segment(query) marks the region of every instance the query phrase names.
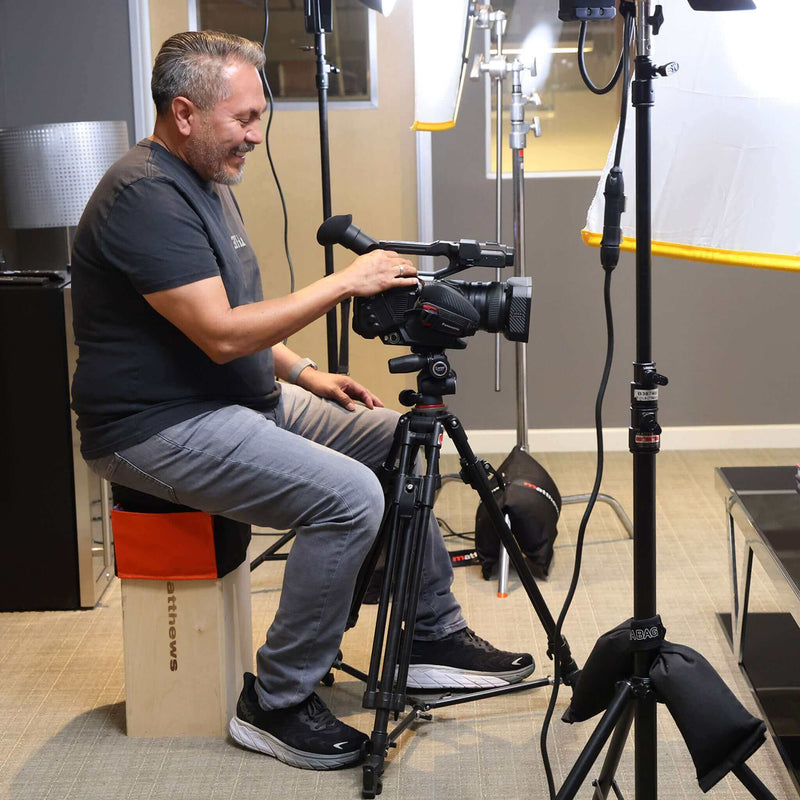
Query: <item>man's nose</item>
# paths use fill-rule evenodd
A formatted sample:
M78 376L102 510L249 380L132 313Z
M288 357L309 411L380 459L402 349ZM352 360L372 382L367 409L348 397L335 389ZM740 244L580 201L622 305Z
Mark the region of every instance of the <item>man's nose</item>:
M259 145L263 140L263 135L259 125L252 125L247 131L245 135L245 140L248 144Z

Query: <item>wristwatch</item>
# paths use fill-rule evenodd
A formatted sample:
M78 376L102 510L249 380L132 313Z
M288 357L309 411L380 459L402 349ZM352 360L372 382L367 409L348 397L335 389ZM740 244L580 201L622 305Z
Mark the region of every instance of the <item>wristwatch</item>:
M288 382L292 384L296 384L300 374L305 368L310 367L317 371L318 367L317 365L311 358L302 358L293 365L290 370L287 377Z

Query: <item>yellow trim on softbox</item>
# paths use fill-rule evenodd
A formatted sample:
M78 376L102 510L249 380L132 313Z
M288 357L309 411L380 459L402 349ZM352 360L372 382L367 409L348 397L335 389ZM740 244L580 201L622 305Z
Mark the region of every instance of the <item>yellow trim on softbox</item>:
M800 272L800 256L781 254L728 250L657 241L652 241L652 254L671 258L717 264ZM593 247L600 247L603 235L583 229L581 233L584 243ZM636 252L636 240L631 237L623 237L620 247L624 252Z
M417 131L439 131L448 130L454 128L456 124L455 119L450 121L433 123L415 122L412 127L412 130Z

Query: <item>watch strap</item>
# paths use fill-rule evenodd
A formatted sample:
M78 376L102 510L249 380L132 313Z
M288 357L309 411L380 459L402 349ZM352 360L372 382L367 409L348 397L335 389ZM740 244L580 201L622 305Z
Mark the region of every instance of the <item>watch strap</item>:
M303 358L296 362L291 368L287 377L288 382L292 384L296 384L300 374L305 368L310 367L316 370L319 369L317 365L311 358Z

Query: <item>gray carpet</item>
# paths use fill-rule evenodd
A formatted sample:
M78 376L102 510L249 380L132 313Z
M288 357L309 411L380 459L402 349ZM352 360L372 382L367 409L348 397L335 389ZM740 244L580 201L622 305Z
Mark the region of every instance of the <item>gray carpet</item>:
M322 774L294 769L220 739L133 739L124 734L124 686L119 585L116 581L91 611L0 614L0 797L12 800L233 799L295 798L326 800L360 797L360 768ZM785 449L705 452L663 452L658 458L658 525L659 609L671 639L703 652L750 711L757 713L749 688L736 666L715 615L728 607L724 511L713 482L714 466L788 464L797 462L797 453ZM540 690L437 710L432 722L419 722L403 735L387 760L382 797L391 800L504 798L546 800L547 791L538 742L550 690ZM598 505L588 531L581 582L564 630L578 662L583 663L598 636L632 614L631 542L610 506ZM471 627L500 647L531 650L538 662L536 677L550 673L545 634L513 572L508 599L497 599L495 581L485 582L475 566L456 569L455 588ZM663 709L659 714L659 796L666 798L700 798L693 766L672 719ZM564 507L551 576L539 586L555 617L570 581L576 535L584 506ZM589 492L595 475L593 454L537 455L565 495ZM253 573L254 648L258 645L277 605L282 575L281 563L265 563ZM592 722L571 726L556 721L550 731L549 750L557 785L563 780L593 727ZM337 714L369 733L374 716L361 709L362 684L339 672L334 687L319 690ZM446 482L435 509L456 530L472 529L477 498L463 484ZM748 763L780 800L798 797L773 744L769 740ZM631 512L631 457L625 453L609 454L603 491L617 498ZM342 648L347 661L366 670L375 607L366 607L357 628L347 634ZM751 609L776 610L776 596L766 577L757 569ZM624 797L633 799L632 748L629 744L617 775ZM751 796L734 778L726 778L707 795L728 800ZM568 689L559 695L557 718L569 700ZM258 537L251 551L257 555L270 540ZM456 469L452 458L443 460L442 473ZM469 544L454 538L448 548L461 549ZM588 781L579 796L592 796Z

